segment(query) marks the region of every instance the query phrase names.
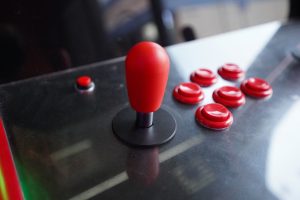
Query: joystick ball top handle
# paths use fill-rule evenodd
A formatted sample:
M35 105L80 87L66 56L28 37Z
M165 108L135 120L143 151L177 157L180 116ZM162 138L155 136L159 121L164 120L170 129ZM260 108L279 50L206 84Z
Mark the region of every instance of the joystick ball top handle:
M157 44L153 42L144 41L146 42L141 42L132 47L128 53L125 61L126 67L126 81L129 100L132 108L138 112L143 113L148 113L157 111L159 109L162 102L166 87L167 83L170 65L169 58L164 48Z

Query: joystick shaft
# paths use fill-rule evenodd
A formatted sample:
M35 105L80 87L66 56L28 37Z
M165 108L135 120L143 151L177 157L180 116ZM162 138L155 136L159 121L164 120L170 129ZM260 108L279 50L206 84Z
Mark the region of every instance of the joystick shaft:
M146 113L138 112L136 114L136 125L141 128L147 128L153 125L153 112Z

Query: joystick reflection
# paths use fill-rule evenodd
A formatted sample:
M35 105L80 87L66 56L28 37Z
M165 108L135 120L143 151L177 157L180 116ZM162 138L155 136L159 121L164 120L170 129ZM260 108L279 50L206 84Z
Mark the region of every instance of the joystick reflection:
M126 171L129 178L129 180L131 180L136 183L141 184L145 186L148 186L153 184L157 178L159 174L159 151L157 147L153 147L155 148L133 148L129 149L129 150L127 158L127 167Z

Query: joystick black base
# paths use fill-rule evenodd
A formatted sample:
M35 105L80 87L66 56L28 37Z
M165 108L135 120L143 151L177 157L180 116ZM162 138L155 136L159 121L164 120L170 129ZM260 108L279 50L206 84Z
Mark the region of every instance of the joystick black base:
M153 146L162 144L167 142L173 138L175 134L176 130L176 122L173 116L168 112L162 108L154 113L153 125L148 128L141 128L136 125L136 112L129 107L122 110L114 117L112 125L113 131L117 137L128 144L136 146Z

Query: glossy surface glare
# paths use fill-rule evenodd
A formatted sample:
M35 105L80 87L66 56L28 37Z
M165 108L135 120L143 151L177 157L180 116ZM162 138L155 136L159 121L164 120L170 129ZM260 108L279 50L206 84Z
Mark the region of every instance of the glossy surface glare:
M227 63L228 64L224 64L222 67L222 69L229 72L238 73L242 72L242 70L237 64Z
M211 79L215 77L214 73L210 70L208 69L199 69L195 71L195 75L199 78L207 79Z

